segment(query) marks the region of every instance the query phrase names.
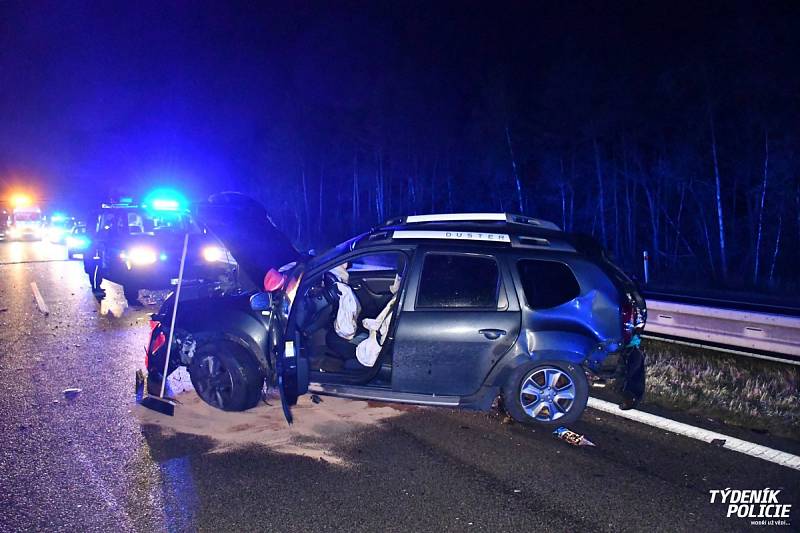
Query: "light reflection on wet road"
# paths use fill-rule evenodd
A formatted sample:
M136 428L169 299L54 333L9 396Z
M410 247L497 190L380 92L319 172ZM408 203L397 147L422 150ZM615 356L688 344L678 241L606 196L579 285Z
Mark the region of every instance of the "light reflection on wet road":
M66 246L61 245L45 241L0 241L0 264L42 261L56 261L67 260Z

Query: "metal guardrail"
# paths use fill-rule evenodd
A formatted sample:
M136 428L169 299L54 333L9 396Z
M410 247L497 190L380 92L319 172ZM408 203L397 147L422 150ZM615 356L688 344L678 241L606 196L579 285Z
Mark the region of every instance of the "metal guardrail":
M647 300L648 318L643 337L715 349L738 354L797 365L800 365L800 317L788 316L768 313L718 308L655 300Z

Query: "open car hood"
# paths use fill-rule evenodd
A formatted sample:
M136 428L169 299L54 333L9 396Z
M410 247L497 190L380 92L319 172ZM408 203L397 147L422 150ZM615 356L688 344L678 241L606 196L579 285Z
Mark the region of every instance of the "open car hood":
M226 247L238 264L241 271L255 287L261 288L266 274L271 268L278 268L299 258L300 254L294 247L286 236L272 222L265 208L257 201L241 193L225 192L212 195L206 202L195 204L193 210L197 221L207 228Z

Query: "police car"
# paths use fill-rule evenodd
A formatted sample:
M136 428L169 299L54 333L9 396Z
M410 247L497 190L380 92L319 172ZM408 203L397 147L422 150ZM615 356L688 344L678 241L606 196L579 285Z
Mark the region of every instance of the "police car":
M164 289L173 286L178 275L185 234L189 236L185 273L186 278L197 280L215 280L233 268L234 263L223 246L204 229L196 224L184 205L179 200L154 198L146 203L137 204L128 199L115 203L103 204L85 233L74 234L70 244L71 253L82 253L85 271L95 291L99 291L103 280L109 280L123 286L125 296L131 304L137 302L139 289Z
M187 366L197 393L208 403L223 410L245 410L258 404L265 379L279 387L286 417L291 421L291 405L308 392L361 399L488 410L499 397L505 410L517 421L537 425L562 425L578 419L588 400L588 379L609 381L620 394L620 407L629 409L641 399L644 389L644 361L637 344L647 316L644 301L631 281L611 263L594 240L566 233L549 221L501 212L409 216L391 220L316 257L299 257L285 238L275 240L276 227L264 221L262 238L231 234L224 242L245 270L245 261L237 255L269 243L270 252L246 265L252 277L264 276L264 287L258 291L238 289L226 293L180 298L170 372L181 365ZM170 298L153 318L146 363L151 381L160 383L173 302ZM347 295L347 316L356 313L357 334L341 336L343 296Z

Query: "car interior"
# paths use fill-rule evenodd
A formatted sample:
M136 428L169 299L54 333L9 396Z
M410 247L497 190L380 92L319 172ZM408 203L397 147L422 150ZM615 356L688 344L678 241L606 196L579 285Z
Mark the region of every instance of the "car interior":
M319 374L314 379L320 379L324 373L324 382L335 383L389 385L391 377L391 348L384 338L390 335L390 326L397 312L397 298L407 262L405 256L399 252L383 252L356 257L315 277L298 301L298 326L304 340L302 348L309 360L311 372ZM352 311L351 317L355 315L355 335L350 339L341 337L334 326L342 299L351 297L342 295L349 290L356 301L358 312ZM373 342L371 349L377 352L377 358L371 366L362 365L356 353L361 342ZM346 305L352 310L352 298ZM362 349L362 354L368 350L366 344Z

